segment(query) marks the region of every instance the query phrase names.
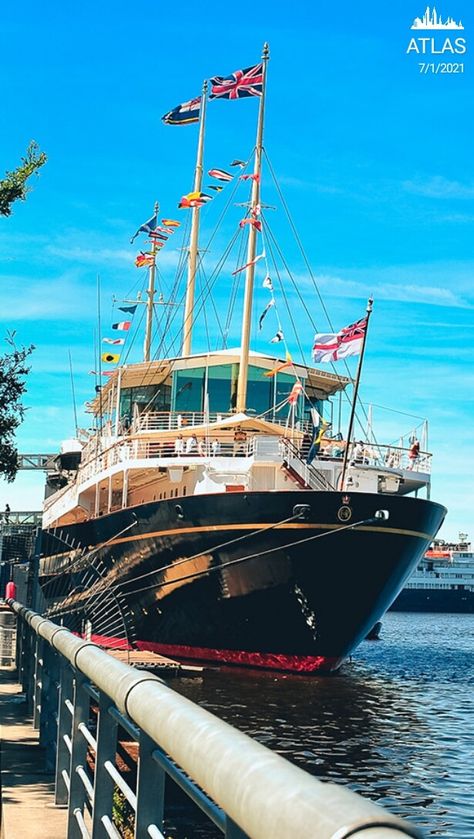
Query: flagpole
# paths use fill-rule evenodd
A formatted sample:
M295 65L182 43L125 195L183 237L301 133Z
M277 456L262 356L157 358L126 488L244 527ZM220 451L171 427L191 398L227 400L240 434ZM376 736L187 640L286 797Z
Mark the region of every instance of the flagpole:
M343 468L342 469L340 487L343 492L345 489L345 480L352 436L358 392L362 369L368 331L370 317L373 307L373 298L369 297L366 310L367 314L367 320L362 343L361 352L359 358L354 387L354 391L349 422L346 445L344 452Z
M147 301L146 326L144 346L144 362L150 362L151 345L153 318L155 287L155 278L156 266L155 262L157 250L156 238L152 236L152 245L151 252L153 256L153 261L149 268L148 286L147 293L148 298ZM154 204L154 217L157 218L159 207L158 201Z
M194 206L192 210L192 219L188 263L188 272L183 331L183 337L182 356L187 356L191 354L192 331L194 316L195 282L196 276L198 252L199 217L200 206ZM205 123L207 95L207 80L203 82L200 113L200 122L193 192L201 192L203 172L203 158Z
M245 291L241 340L241 351L236 406L236 412L245 412L246 408L247 394L248 370L254 280L255 268L254 262L256 251L256 243L257 231L254 225L250 223L249 227ZM251 211L255 209L260 202L260 183L263 143L264 113L265 105L267 65L269 58L269 47L266 42L263 47L262 62L262 95L260 101L255 152L254 169L255 177L252 182L251 203Z

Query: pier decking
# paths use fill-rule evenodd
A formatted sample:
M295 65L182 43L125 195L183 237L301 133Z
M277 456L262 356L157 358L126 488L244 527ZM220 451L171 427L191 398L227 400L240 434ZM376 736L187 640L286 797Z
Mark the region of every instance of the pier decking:
M55 785L54 773L45 771L44 750L39 743L39 732L32 727L32 718L28 711L26 701L14 667L2 666L0 670L1 780L1 839L25 839L33 836L37 839L65 839L67 827L67 808L55 806Z

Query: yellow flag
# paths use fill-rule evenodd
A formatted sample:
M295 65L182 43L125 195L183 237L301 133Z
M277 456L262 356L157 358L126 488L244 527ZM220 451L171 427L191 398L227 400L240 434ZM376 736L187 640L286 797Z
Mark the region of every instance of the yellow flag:
M119 361L120 355L118 354L114 354L106 352L101 355L101 357L102 361L106 363L112 363L110 364L116 363Z

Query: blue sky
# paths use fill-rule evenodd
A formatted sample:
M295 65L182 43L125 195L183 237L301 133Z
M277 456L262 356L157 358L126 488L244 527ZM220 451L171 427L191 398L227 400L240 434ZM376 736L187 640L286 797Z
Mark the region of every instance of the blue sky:
M292 14L287 4L263 1L248 8L161 4L134 11L126 2L93 4L87 0L73 9L55 3L10 5L3 10L1 40L2 119L0 125L0 173L13 168L33 137L50 158L26 202L15 206L12 218L0 220L1 333L15 328L19 342L36 344L27 398L28 416L17 438L21 452L53 451L74 429L68 355L71 351L78 405L92 396L96 319L96 277L101 274L103 336L114 315L110 299L133 295L146 278L132 263L143 239L131 246L128 240L159 199L163 215L177 217L176 200L191 189L197 127L174 128L161 125L160 116L178 103L199 94L203 79L257 63L264 39L271 45L265 145L336 329L362 316L368 294L375 296L361 396L366 405L373 402L376 438L389 442L414 428L422 416L430 420L430 448L434 453L433 497L450 508L442 535L449 539L465 529L474 537L471 467L474 402L472 346L474 336L473 249L474 195L471 39L474 35L474 15L466 0L436 4L441 15L463 20L465 31L421 34L467 38L467 54L428 57L406 54L413 17L423 14L426 2L398 2L396 7L370 2L302 2ZM226 168L234 157L246 159L253 145L257 101L209 103L205 167ZM293 245L281 211L267 214L319 329L329 328L302 260ZM0 484L0 509L7 500L13 509L35 509L41 505L43 476L21 472L14 485ZM168 290L179 253L177 236L159 258L164 293ZM422 75L417 67L420 60L464 63L464 74ZM203 242L207 241L225 200L223 192L203 213ZM220 231L208 253L209 264L214 266L232 232ZM254 347L268 350L275 324L268 315L264 334L254 333ZM299 339L309 355L314 329L298 319ZM267 167L262 180L263 197L272 205L275 195ZM230 287L227 265L217 298L223 301ZM297 358L296 338L284 326L289 346ZM257 282L257 311L268 300ZM234 230L240 211L232 207L229 216ZM197 332L197 349L205 334L202 325ZM247 200L243 185L236 200ZM139 341L129 357L138 359Z

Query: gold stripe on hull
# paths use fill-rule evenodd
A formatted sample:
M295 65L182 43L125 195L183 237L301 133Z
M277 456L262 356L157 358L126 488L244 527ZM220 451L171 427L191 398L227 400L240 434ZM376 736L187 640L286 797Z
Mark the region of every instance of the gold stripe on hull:
M276 524L273 527L271 522L258 523L211 525L188 527L149 532L132 536L123 537L96 545L91 547L99 548L105 545L115 545L145 539L204 532L212 532L252 530L267 530L271 528L275 530L306 530L336 530L344 526L340 524L324 523L298 523ZM356 530L368 532L382 533L403 536L409 536L430 541L433 535L427 533L399 528L359 525Z

